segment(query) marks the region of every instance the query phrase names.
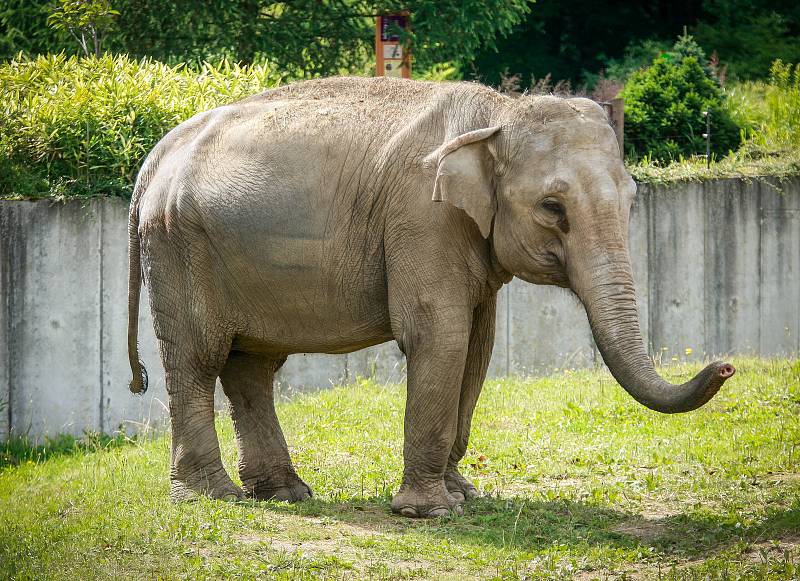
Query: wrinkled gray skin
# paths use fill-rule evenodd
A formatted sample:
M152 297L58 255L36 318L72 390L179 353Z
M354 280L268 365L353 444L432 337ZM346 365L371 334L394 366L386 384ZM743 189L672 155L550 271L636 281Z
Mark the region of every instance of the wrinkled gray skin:
M391 508L406 516L436 516L455 510L477 490L457 471L469 438L472 414L486 374L494 338L496 293L510 278L571 288L586 308L597 344L612 374L633 397L651 409L669 413L692 410L706 403L734 371L729 364L714 363L681 387L667 384L656 374L642 344L627 245L628 221L635 185L621 162L615 137L601 108L589 100L548 97L508 98L476 83L427 83L402 80L332 78L287 86L196 116L171 131L151 152L139 175L130 211L129 347L135 393L147 388L136 346L140 272L147 285L169 393L172 428L171 494L176 501L202 494L217 498L257 497L298 501L312 494L294 470L273 404L273 375L290 354L302 352L345 353L394 339L408 359L403 481ZM231 403L244 491L235 485L223 468L213 421L213 390L218 376Z

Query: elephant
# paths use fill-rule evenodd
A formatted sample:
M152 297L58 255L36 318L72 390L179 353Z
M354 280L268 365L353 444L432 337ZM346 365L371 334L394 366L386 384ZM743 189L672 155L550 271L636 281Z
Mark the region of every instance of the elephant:
M402 482L390 504L393 512L410 517L433 517L462 512L463 503L478 491L458 470L468 445L472 417L487 371L493 346L497 292L515 276L530 283L569 288L586 310L597 347L615 380L638 402L661 413L687 412L706 404L736 370L728 363L714 361L684 385L670 385L657 374L641 338L628 247L629 214L637 186L623 165L615 135L601 106L587 99L546 96L510 97L478 83L342 77L295 82L194 116L169 132L149 153L136 179L129 212L129 354L134 394L146 390L147 378L137 347L139 295L143 283L148 291L159 352L164 366L172 432L170 495L175 502L194 498L303 500L313 494L294 469L273 403L273 376L291 353L345 353L394 340L407 359ZM214 421L214 393L217 377L229 401L239 457L240 489L223 468Z

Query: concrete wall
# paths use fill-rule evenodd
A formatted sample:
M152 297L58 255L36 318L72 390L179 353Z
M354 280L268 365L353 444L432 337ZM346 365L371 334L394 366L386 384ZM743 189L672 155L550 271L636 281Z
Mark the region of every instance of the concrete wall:
M0 439L10 434L39 436L64 432L79 434L85 430L115 431L121 424L129 431L164 420L167 402L163 373L157 355L145 292L139 321L141 352L150 373L150 391L142 398L128 393L129 372L126 353L127 205L117 199L55 204L48 202L0 202ZM641 186L632 214L630 242L642 327L652 355L666 362L692 349L691 359L726 353L795 354L800 350L800 180L789 181L776 189L764 181L723 180L714 182L653 187ZM547 373L555 368L601 365L583 309L568 291L549 287L538 287L515 280L499 292L496 341L490 375ZM392 382L405 380L405 360L393 342L347 355L292 355L277 377L282 395L311 390L369 375Z

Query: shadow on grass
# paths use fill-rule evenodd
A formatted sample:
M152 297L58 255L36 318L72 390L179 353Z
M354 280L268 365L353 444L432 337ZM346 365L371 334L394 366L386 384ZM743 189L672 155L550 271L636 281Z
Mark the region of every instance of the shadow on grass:
M108 449L127 445L135 441L135 437L130 437L123 434L112 436L96 433L87 433L78 438L68 435L61 435L51 438L45 438L43 443L39 444L32 443L28 437L14 437L0 444L0 470L29 462L40 463L58 457L77 455L85 455Z
M751 526L744 526L728 514L694 511L665 517L647 518L633 513L584 502L568 500L536 501L524 497L480 498L467 503L464 516L425 520L406 519L390 513L388 497L373 497L362 500L334 502L315 499L296 505L273 503L264 504L265 510L312 517L326 517L366 531L386 533L411 531L464 544L484 545L524 552L541 551L551 547L571 548L582 550L592 546L634 550L642 549L678 560L712 556L737 544L750 544L773 540L800 541L800 498L787 509L775 509L767 512L764 519Z

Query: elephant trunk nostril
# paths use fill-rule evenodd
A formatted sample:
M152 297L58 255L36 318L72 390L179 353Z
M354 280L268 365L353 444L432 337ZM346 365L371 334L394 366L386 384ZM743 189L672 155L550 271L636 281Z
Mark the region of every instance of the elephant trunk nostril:
M727 379L734 375L736 370L731 364L725 364L722 365L719 369L719 377L723 379Z

